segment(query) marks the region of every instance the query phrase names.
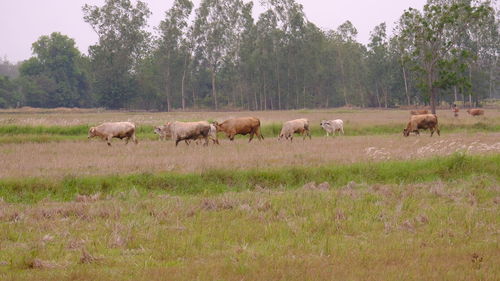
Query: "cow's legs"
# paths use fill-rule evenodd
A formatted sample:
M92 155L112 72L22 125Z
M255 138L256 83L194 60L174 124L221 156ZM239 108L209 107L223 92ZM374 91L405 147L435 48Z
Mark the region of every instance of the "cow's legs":
M111 141L111 137L107 136L109 137L106 137L106 139L108 146L111 146L111 142L109 141Z
M260 142L260 140L264 140L264 138L261 132L260 128L259 126L256 130L256 132L255 132L259 140Z
M133 143L134 142L137 146L138 142L138 141L136 137L135 132L132 136Z
M249 143L251 142L254 136L254 132L253 130L250 134Z

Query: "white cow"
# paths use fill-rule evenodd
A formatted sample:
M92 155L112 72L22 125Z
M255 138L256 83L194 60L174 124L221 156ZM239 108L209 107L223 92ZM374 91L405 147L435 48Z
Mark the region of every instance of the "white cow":
M106 140L108 145L111 146L111 138L117 138L121 139L125 138L125 143L126 145L131 138L136 145L138 142L135 133L135 124L130 122L107 122L95 127L90 127L88 134L88 138L99 137Z
M340 119L337 119L333 120L322 120L320 124L320 125L326 132L328 137L331 132L334 136L336 131L338 131L340 136L340 133L344 134L343 125L343 121Z

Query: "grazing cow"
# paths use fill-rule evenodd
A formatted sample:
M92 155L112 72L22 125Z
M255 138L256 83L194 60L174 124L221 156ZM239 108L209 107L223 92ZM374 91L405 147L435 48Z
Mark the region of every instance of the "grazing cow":
M99 137L106 140L108 145L111 146L111 142L110 142L112 138L117 138L121 139L125 138L125 144L128 144L128 140L132 139L136 145L138 142L135 135L135 125L130 122L107 122L95 127L90 127L88 134L88 138Z
M411 116L406 128L403 131L403 135L407 137L411 133L413 132L419 135L419 130L422 129L429 129L431 132L431 138L435 130L439 136L440 135L440 131L438 125L438 119L436 115L434 114L427 114L425 115L415 115Z
M195 122L180 122L176 121L172 122L168 122L164 128L166 136L170 135L175 142L176 147L179 142L184 140L188 146L189 144L188 140L196 140L200 138L205 139L204 145L208 145L208 137L210 129L209 123L205 121Z
M213 122L213 124L216 128L218 132L224 132L228 138L233 142L235 135L239 134L244 135L250 134L249 143L252 140L254 135L258 135L257 136L259 140L263 140L264 138L261 133L260 128L260 119L253 117L242 117L238 118L234 118L226 120L223 123Z
M322 120L320 124L320 125L326 132L328 137L331 132L334 136L336 131L338 131L340 136L340 133L344 134L343 125L343 121L340 119L337 119L333 120Z
M167 128L167 125L162 125L160 126L155 126L154 129L154 133L160 136L160 140L165 140L166 138L170 138L172 137L170 132ZM205 121L200 121L200 123L204 123L210 126L209 135L208 133L208 138L212 140L214 144L219 144L217 135L217 131L214 125L209 123ZM203 137L204 136L200 135L196 142L198 145L198 141L202 139ZM188 145L190 141L191 140L187 139L185 141Z
M302 118L303 119L298 119L285 122L283 125L282 129L278 138L279 141L283 138L284 138L288 140L290 138L291 143L293 140L293 134L296 133L303 135L303 139L304 141L307 135L311 140L311 136L309 128L309 123L308 119Z
M472 116L477 116L484 115L484 110L480 109L468 109L467 112Z
M424 110L411 110L410 113L412 115L416 115L429 114L428 110L422 109Z

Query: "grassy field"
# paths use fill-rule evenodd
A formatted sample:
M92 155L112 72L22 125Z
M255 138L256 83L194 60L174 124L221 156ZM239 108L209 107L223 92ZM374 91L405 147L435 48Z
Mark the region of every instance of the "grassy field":
M447 110L440 113L441 137L420 136L402 137L401 131L409 116L408 111L335 109L317 111L164 113L112 112L97 110L0 111L0 269L0 280L497 280L500 275L500 215L500 111L488 109L485 117L475 118L462 114L456 119ZM159 142L151 132L152 127L170 120L223 120L230 116L250 116L261 117L265 141L248 143L244 137L232 142L224 139L219 146L175 145L171 141ZM100 141L86 139L88 127L103 121L131 120L139 124L139 145L126 145L114 140L112 148ZM304 141L298 138L292 143L278 142L275 138L281 122L300 117L308 117L313 125L313 139ZM319 127L319 120L341 118L345 123L346 136L325 138Z

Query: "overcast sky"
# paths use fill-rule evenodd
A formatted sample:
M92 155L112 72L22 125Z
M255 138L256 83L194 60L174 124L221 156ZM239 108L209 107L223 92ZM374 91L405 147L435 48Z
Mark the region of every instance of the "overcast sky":
M32 56L31 46L41 35L48 35L53 32L59 32L74 39L80 52L86 53L89 45L95 44L97 37L92 29L83 19L82 6L88 4L102 6L105 0L0 0L0 58L7 58L11 63L27 59ZM427 0L298 0L304 7L305 13L309 21L324 29L335 29L346 20L350 20L358 30L358 41L364 44L368 42L370 32L374 27L382 22L387 22L389 34L393 27L393 23L402 15L404 10L410 7L421 9ZM160 23L166 10L171 7L173 0L145 0L152 12L149 22L151 30ZM196 8L201 0L194 0ZM253 1L258 7L259 0ZM262 9L256 8L258 14ZM253 15L256 19L259 15Z

